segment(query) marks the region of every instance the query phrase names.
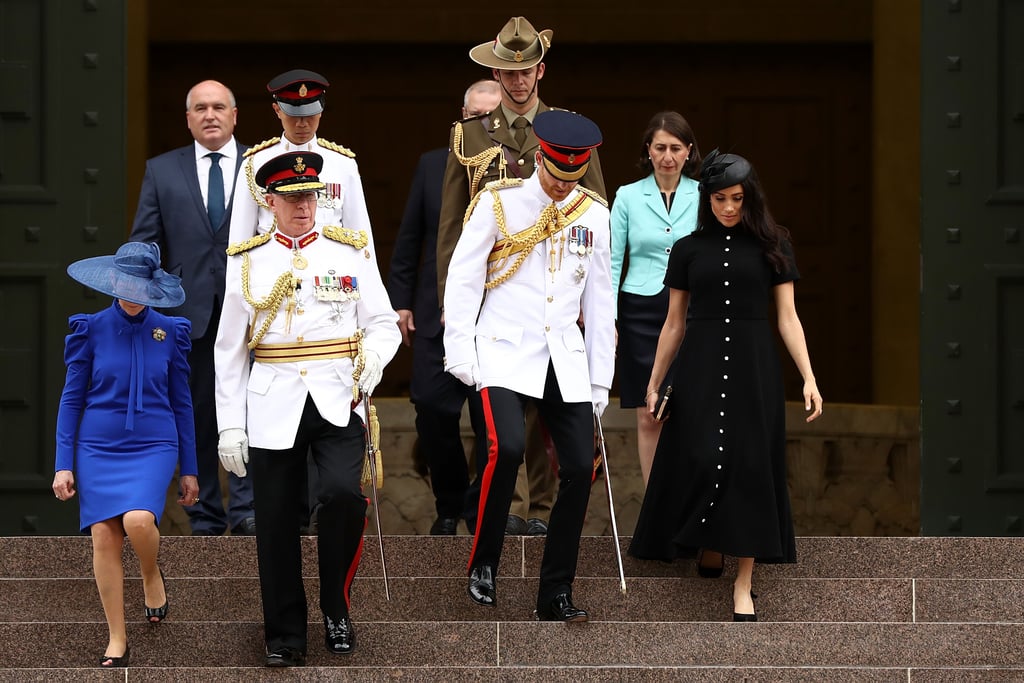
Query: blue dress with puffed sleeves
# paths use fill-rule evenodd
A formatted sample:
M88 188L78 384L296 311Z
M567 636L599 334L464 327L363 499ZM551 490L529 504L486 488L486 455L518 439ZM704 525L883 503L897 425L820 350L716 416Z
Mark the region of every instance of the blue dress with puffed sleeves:
M57 418L56 471L73 470L80 507L80 528L84 533L94 523L117 517L131 510L149 510L160 523L168 486L178 465L181 476L197 474L194 421L189 384L190 323L186 318L166 316L148 307L135 316L128 315L115 300L111 307L90 315L79 314L69 317L70 334L66 337L65 358L67 373Z

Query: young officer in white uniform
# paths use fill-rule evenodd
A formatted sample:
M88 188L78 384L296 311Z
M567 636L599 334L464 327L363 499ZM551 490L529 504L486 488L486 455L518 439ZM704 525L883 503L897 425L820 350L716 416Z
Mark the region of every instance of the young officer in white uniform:
M489 184L475 199L450 264L444 301L446 369L460 380L479 389L487 418L490 449L480 497L478 528L468 567L470 596L477 604L493 606L496 599L495 581L510 501L525 447L524 406L531 399L549 429L558 454L560 485L552 512L540 573L536 612L541 620L586 621L588 614L572 604L572 586L593 473L594 413L601 414L607 405L614 365L614 328L609 249L609 213L604 199L576 184L587 171L592 150L602 141L599 129L590 119L567 111L553 110L537 114L532 128L540 142L535 173L527 180L510 179ZM586 335L578 324L581 312Z
M272 106L283 127L283 135L262 142L247 150L237 180L232 207L228 244L234 244L271 229L275 218L264 198L264 190L256 180L256 171L270 160L287 152L305 151L320 154L324 161L318 177L325 186L317 201L316 222L320 229L330 225L366 232L372 250L373 241L366 205L355 155L351 150L316 136L325 105L325 97L329 84L326 78L315 72L300 69L282 73L268 83L267 88L274 100Z
M220 432L219 455L226 470L245 477L247 462L253 475L255 505L261 520L256 533L268 666L290 666L305 663L307 612L303 586L298 512L305 506L306 456L310 452L319 477L314 493L320 503L318 531L320 605L325 625L325 644L330 652L344 654L355 648L355 635L349 615L349 589L359 561L367 504L360 485L365 449L365 433L359 405L363 392L371 395L401 341L397 320L364 233L315 225L316 203L324 186L317 176L323 160L318 154L293 152L274 158L257 171L256 182L267 189L266 201L277 218L277 229L229 247L225 299L215 350L217 419ZM250 370L250 348L255 360Z

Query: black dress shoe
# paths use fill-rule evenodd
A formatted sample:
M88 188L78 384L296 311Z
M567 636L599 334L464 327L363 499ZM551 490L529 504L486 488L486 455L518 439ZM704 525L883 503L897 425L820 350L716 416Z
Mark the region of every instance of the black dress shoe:
M354 627L349 617L332 618L325 615L324 619L325 635L325 644L328 651L334 654L349 654L355 650L356 638Z
M544 520L537 518L530 518L527 522L526 536L546 536L548 531L548 524Z
M282 667L303 666L305 663L305 654L299 650L287 647L281 647L273 650L266 655L265 665L268 667Z
M494 568L488 565L479 565L471 570L469 577L468 590L469 595L473 601L480 605L494 607L496 602L496 590Z
M457 533L458 518L444 517L438 517L431 526L430 531L430 535L456 535Z
M527 531L527 524L525 520L518 515L508 515L505 531L505 535L519 536L526 535Z
M254 517L247 517L232 529L232 535L254 536L256 533L256 523Z
M120 668L127 667L129 663L130 651L130 647L126 645L125 651L123 655L119 657L115 657L104 654L99 661L99 666L103 668Z
M537 610L537 617L541 621L584 622L588 621L589 616L586 611L575 607L569 594L567 593L562 593L554 597L545 607L539 607Z

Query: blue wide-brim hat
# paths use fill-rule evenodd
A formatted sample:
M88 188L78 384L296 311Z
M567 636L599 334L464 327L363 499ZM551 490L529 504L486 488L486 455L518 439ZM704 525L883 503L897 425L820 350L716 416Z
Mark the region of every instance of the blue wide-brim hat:
M137 304L162 308L177 307L185 301L185 293L180 278L161 269L159 247L155 244L139 242L129 242L119 247L115 255L86 258L68 265L67 274L75 280L99 292Z

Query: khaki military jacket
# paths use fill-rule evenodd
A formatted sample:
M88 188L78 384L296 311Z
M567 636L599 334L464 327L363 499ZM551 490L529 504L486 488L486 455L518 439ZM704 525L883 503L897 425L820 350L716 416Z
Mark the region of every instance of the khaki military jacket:
M486 183L499 179L501 171L501 158L496 154L487 152L500 145L505 164L505 177L526 179L533 175L535 155L540 146L531 126L527 130L525 144L521 147L516 141L510 124L500 107L489 114L458 122L452 127L444 182L437 243L438 300L443 302L449 263L462 230L467 207L475 194L484 188ZM587 174L581 179L580 184L607 199L599 158L595 149ZM459 154L465 159L485 155L480 164L465 167L458 159ZM481 166L484 171L475 187L471 189L472 182ZM536 113L550 110L548 106L540 102ZM461 140L455 139L461 131Z

